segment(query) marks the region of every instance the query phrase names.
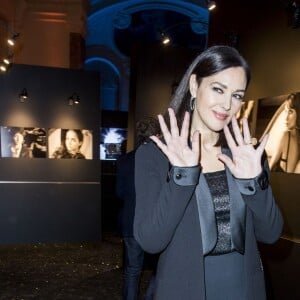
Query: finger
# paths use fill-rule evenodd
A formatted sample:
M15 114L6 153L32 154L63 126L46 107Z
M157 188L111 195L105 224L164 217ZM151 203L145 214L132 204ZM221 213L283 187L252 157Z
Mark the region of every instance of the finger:
M233 116L232 121L232 126L236 141L238 145L244 145L244 140L242 135L237 121L235 117L236 116Z
M192 151L199 156L199 163L200 161L200 139L201 139L199 131L196 130L193 134L192 139Z
M181 130L180 135L187 143L188 140L189 133L190 121L190 114L187 112L185 112L184 119L183 121Z
M234 149L232 148L236 147L236 143L231 134L229 129L227 125L225 125L223 130L224 130L225 137L228 145L230 149Z
M225 154L221 153L217 155L218 159L222 161L229 169L230 171L234 169L234 164L230 157L229 157Z
M175 137L178 136L179 136L179 128L178 130L177 120L173 109L172 108L168 108L169 115L170 119L170 125L171 135Z
M263 153L269 138L269 134L266 134L262 139L260 142L260 143L256 150L257 150L260 155L262 155L262 153Z
M251 144L252 142L251 136L250 132L247 118L243 118L242 122L243 126L244 142L247 144Z
M167 126L162 115L158 115L159 124L160 124L161 131L166 142L167 144L170 141L171 135Z
M155 142L158 147L166 154L167 152L167 146L156 136L150 136L149 138L154 142Z

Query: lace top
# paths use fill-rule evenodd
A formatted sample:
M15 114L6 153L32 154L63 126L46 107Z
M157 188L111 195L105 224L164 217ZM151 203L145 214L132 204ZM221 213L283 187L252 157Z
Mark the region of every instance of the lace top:
M230 215L230 201L228 188L226 174L225 170L221 170L223 171L219 171L208 173L204 173L206 179L212 196L214 206L215 214L217 229L217 241L216 245L209 255L219 255L228 253L232 252L231 241Z

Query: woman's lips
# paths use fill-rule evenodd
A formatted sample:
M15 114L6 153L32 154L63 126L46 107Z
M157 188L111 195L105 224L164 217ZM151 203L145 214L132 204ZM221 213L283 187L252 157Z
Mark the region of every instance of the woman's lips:
M214 111L213 112L214 114L217 119L224 121L227 119L228 115L228 114L221 113Z

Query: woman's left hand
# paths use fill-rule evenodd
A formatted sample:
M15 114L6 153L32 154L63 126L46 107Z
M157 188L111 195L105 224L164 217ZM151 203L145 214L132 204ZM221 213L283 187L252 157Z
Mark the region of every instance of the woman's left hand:
M253 178L257 176L261 173L262 169L262 165L261 158L265 148L268 139L268 135L265 135L257 148L253 146L247 119L245 117L242 121L243 127L243 136L240 130L238 123L235 117L233 117L232 122L232 126L235 140L229 130L227 124L224 128L224 133L229 147L232 153L232 159L225 154L221 153L217 156L230 170L234 177L241 179Z

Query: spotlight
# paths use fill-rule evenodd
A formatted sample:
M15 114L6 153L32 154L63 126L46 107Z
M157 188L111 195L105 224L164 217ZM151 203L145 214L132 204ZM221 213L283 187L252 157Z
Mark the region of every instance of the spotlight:
M6 66L2 64L1 63L0 68L1 72L6 72L7 70Z
M217 2L213 1L208 0L207 3L208 1L207 6L208 10L212 11L212 10L216 8L216 3Z
M164 45L165 45L169 44L171 40L170 40L169 36L165 35L166 34L162 32L161 35L161 40Z
M13 36L7 40L7 42L10 46L14 46L17 38L20 34L19 33L15 33L14 35L13 33Z
M68 105L72 106L75 105L76 105L80 103L80 99L77 93L74 92L68 99Z
M26 87L25 89L24 87L19 95L19 99L21 103L23 103L28 99L28 95Z
M13 55L8 55L7 57L3 59L3 62L7 65L11 64L12 63L12 59Z

